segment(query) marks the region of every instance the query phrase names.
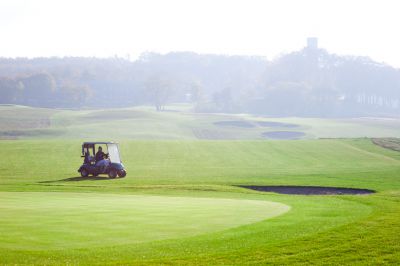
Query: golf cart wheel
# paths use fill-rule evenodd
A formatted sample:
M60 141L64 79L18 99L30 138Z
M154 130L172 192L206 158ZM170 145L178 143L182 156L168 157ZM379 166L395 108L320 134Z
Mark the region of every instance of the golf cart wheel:
M109 171L108 176L111 178L116 178L117 174L117 171L113 169Z
M118 175L121 179L122 178L126 176L126 171L125 170L122 170L118 171Z
M86 177L90 174L89 173L86 169L82 169L80 172L82 177Z

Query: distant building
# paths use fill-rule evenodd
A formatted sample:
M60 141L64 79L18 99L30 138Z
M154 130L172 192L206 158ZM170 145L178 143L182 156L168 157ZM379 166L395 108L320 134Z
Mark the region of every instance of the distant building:
M318 38L314 37L310 37L308 38L307 39L307 48L312 49L318 49Z

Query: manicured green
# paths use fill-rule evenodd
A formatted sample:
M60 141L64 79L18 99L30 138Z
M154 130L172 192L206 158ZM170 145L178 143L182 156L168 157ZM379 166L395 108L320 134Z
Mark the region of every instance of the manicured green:
M291 209L283 204L265 201L229 199L201 198L161 196L128 195L89 193L40 192L0 192L0 199L1 203L0 233L3 237L1 246L8 249L19 250L49 250L71 248L92 248L101 246L105 243L109 245L134 244L165 239L180 238L222 230L256 222L280 215Z

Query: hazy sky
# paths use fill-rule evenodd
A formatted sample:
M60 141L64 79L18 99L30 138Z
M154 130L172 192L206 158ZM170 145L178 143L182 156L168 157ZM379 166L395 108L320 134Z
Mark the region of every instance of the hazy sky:
M331 52L339 54L366 55L378 61L382 61L400 68L400 1L378 0L374 1L286 0L267 1L245 0L241 1L229 0L153 0L131 1L114 0L110 1L58 0L0 0L0 56L10 57L23 56L33 57L42 56L97 56L102 57L131 55L131 59L136 58L141 52L150 51L165 53L171 51L193 51L201 53L211 53L257 55L266 56L270 59L282 53L300 49L305 45L306 36L318 36L320 46Z

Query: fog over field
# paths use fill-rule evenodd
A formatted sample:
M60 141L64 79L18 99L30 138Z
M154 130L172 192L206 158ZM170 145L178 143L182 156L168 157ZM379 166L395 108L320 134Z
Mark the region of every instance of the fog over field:
M274 60L270 61L262 57L212 55L187 52L173 52L163 55L155 53L146 53L134 61L116 57L107 59L76 57L27 59L23 58L11 59L0 59L0 102L6 104L15 104L39 107L72 107L76 108L93 107L122 107L142 105L153 105L159 111L163 111L166 104L179 103L189 103L193 105L193 111L198 112L248 113L272 116L343 117L368 116L398 116L400 108L400 71L388 65L375 62L368 58L349 56L338 56L316 46L316 39L311 39L309 44L301 50L285 54Z
M400 41L391 32L398 19L392 12L396 5L396 1L371 1L350 3L329 1L323 4L318 1L284 1L277 3L266 1L253 1L248 4L242 1L197 2L193 1L153 1L149 4L132 1L61 2L56 5L51 1L3 1L0 29L4 29L4 40L0 46L0 103L55 108L109 108L151 105L158 111L165 111L165 105L181 103L191 104L193 113L244 113L277 117L287 116L308 117L398 117L400 109L400 69L400 60L395 46ZM350 15L353 11L357 16L357 21ZM20 40L24 35L30 37L25 41ZM376 18L372 24L370 17Z

